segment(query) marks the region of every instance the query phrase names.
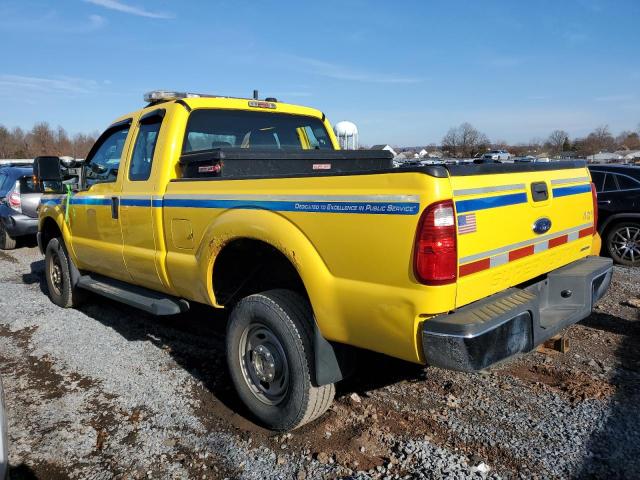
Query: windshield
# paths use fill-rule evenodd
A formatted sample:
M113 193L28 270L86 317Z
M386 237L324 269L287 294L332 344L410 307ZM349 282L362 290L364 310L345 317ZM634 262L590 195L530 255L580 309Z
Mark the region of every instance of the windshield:
M200 109L193 112L189 119L183 145L183 153L220 148L273 149L299 150L318 149L333 149L333 146L322 121L316 118L298 115L262 112L258 111L243 111L212 109Z

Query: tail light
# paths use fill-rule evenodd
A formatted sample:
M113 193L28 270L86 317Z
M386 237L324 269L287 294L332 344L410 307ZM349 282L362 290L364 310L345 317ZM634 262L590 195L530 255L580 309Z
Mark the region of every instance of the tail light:
M18 213L22 213L21 205L20 188L20 182L16 180L16 183L12 190L7 194L7 200L9 207L18 212Z
M454 207L452 200L446 200L429 205L422 214L417 228L414 250L414 272L417 279L422 283L428 285L442 285L455 282L457 277L457 254L456 227Z
M598 210L597 193L596 188L594 183L592 181L591 185L591 189L593 206L593 215L594 219L593 228L593 235L596 235L597 231L598 217Z

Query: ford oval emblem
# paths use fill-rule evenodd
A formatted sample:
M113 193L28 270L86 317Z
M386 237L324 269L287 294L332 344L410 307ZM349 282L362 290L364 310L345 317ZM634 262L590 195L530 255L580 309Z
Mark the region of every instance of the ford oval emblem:
M537 234L542 234L547 232L551 229L552 223L550 219L548 218L541 218L537 220L536 220L534 224L533 225L533 231Z

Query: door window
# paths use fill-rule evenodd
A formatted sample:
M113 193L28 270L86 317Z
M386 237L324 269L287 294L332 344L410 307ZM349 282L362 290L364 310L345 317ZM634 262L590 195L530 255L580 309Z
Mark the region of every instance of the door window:
M122 153L130 127L128 124L123 127L111 130L107 130L99 140L87 160L85 177L88 186L98 183L112 182L116 181L120 164Z
M630 177L623 175L616 175L619 189L624 190L636 189L640 189L640 182Z
M605 174L601 172L596 171L592 171L591 174L593 183L594 183L597 192L601 192L603 190L603 186Z
M615 179L613 174L608 173L605 177L603 192L615 191L618 189L616 184Z
M133 181L144 181L148 180L150 176L154 153L163 117L155 116L148 121L142 121L140 125L138 134L134 148L129 171L129 179Z

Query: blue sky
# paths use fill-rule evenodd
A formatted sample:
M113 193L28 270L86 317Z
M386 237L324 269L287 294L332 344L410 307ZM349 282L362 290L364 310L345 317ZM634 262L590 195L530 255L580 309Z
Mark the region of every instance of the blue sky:
M143 92L158 88L247 96L257 87L262 95L321 108L333 122L350 119L358 125L362 144L420 145L439 142L450 127L467 120L494 140L525 142L560 128L577 137L607 123L613 132L640 127L640 2L587 0L565 1L386 1L328 0L316 2L220 0L203 1L171 0L0 0L0 124L28 128L41 119L74 133L101 130L116 116L141 107Z

